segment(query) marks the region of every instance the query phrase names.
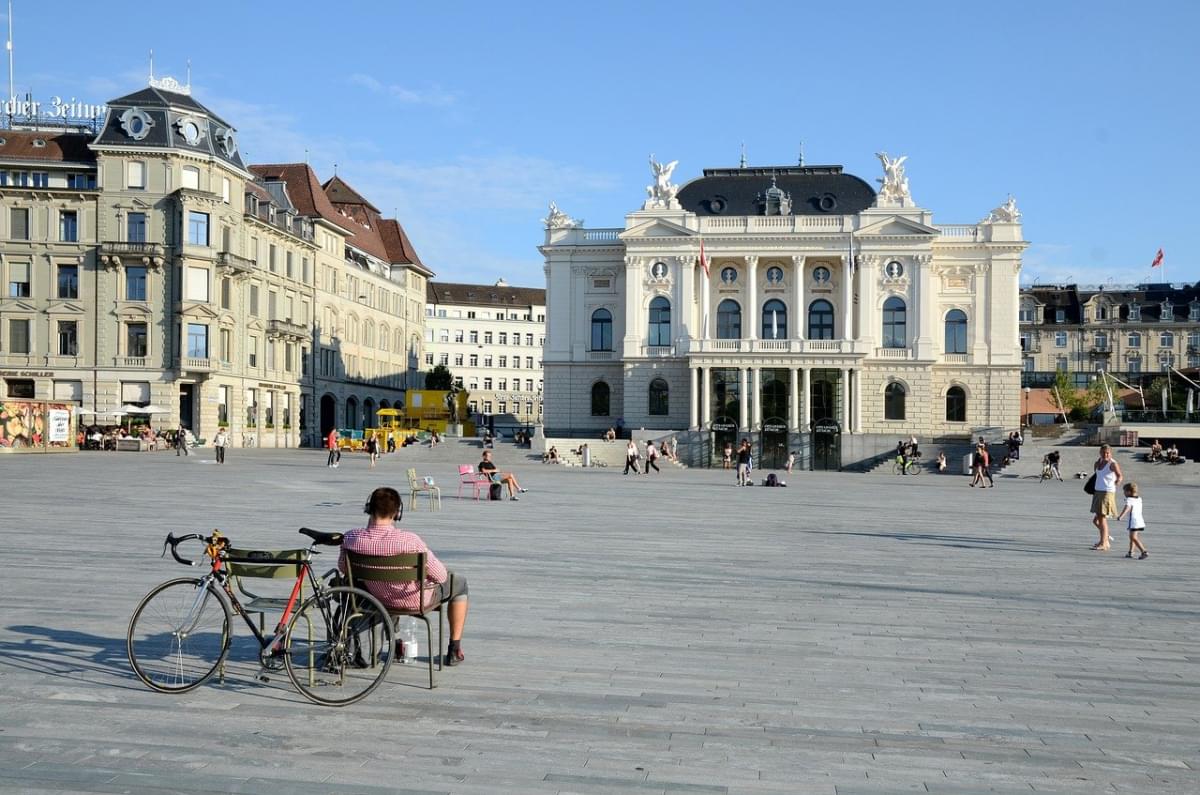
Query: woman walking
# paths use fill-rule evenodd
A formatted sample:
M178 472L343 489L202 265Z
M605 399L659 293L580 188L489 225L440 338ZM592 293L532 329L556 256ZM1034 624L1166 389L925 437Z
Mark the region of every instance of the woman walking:
M1116 504L1116 490L1123 480L1123 475L1119 466L1112 456L1112 448L1105 443L1100 449L1100 458L1094 463L1095 491L1092 497L1091 511L1093 515L1092 522L1099 532L1099 540L1091 549L1099 551L1107 551L1110 547L1108 519L1117 517Z
M639 474L638 469L637 462L639 455L638 448L636 442L631 438L627 445L626 453L625 468L623 474L629 474L632 468L634 475Z

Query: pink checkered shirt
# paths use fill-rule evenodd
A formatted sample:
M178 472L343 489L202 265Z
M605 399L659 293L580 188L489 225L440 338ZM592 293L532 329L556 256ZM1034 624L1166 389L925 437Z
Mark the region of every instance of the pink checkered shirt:
M389 555L426 552L426 573L425 602L426 606L437 601L435 584L445 582L448 577L447 569L429 549L421 538L414 533L389 525L373 525L368 527L353 529L344 534L342 549L366 555ZM367 589L381 601L385 607L407 610L416 610L420 608L420 596L415 583L366 582ZM344 553L340 553L338 567L342 572L346 570Z

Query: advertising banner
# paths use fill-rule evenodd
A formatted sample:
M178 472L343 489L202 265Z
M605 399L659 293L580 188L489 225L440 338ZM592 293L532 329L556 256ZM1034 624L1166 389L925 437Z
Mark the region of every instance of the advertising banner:
M75 428L75 405L68 403L48 402L10 399L0 403L0 452L22 452L77 451Z

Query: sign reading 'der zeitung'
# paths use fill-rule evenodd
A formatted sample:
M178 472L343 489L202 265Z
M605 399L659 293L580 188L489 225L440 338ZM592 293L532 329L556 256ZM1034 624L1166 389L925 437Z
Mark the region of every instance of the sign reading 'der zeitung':
M83 102L71 97L68 101L56 95L45 103L31 98L21 99L11 97L0 105L0 112L7 116L33 118L37 117L55 119L82 121L89 121L106 113L107 105Z

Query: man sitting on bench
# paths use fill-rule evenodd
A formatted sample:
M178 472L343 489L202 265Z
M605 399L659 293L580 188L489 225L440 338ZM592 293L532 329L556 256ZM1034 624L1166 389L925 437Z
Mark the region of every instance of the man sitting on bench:
M498 472L496 466L491 459L491 451L485 449L482 454L482 459L477 468L479 472L487 475L493 482L502 483L507 486L510 499L514 501L518 500L517 493L524 493L528 489L521 488L512 472Z

